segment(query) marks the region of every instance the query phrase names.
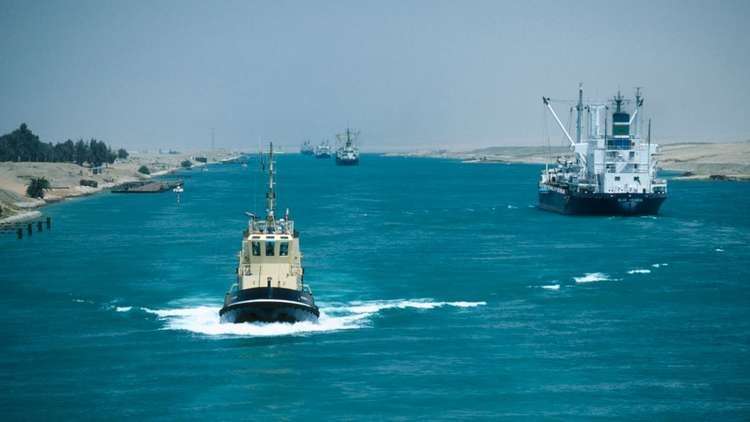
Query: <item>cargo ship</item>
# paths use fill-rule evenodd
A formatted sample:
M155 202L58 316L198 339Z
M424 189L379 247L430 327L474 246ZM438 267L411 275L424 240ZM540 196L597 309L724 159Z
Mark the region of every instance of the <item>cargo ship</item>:
M352 131L351 129L347 128L345 132L337 135L337 139L343 144L336 152L336 165L359 165L359 149L354 144L355 139L359 137L359 131Z
M544 104L562 131L569 144L572 158L558 157L556 166L545 165L538 188L539 208L564 214L581 215L656 215L667 196L667 181L657 178L658 164L657 155L659 150L658 145L651 142L651 123L649 119L647 138L642 140L640 126L643 103L641 92L637 89L633 100L626 100L619 92L611 101L583 103L583 86L579 85L578 100L575 105L576 117L575 139L571 136L553 108L550 97L542 97Z

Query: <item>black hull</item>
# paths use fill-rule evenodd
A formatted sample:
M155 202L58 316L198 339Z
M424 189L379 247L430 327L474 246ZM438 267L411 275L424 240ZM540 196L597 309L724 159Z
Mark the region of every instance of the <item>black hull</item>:
M621 216L654 215L658 214L659 209L666 198L666 194L622 193L611 194L601 193L590 194L572 193L567 194L551 190L539 191L539 209L572 215L604 215Z
M222 323L232 323L259 322L268 323L281 322L292 323L304 321L317 322L319 315L319 311L312 297L309 293L294 290L278 288L255 288L240 291L236 296L227 298L225 305L219 312Z
M348 166L358 165L359 163L359 158L353 159L341 159L337 157L336 159L336 163L337 165Z

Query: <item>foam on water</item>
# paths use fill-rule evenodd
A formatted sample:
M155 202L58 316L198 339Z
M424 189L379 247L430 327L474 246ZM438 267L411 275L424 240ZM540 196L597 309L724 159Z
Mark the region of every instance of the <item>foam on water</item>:
M218 313L221 306L199 306L169 309L159 309L139 308L144 312L155 315L165 323L164 329L181 330L207 335L233 335L257 337L303 335L320 332L329 332L362 328L368 326L370 317L385 309L422 309L426 310L447 307L467 308L486 305L486 302L469 302L465 301L447 302L436 302L426 299L399 299L380 301L361 301L321 306L318 322L278 323L264 323L222 324Z
M627 271L628 274L647 274L651 273L651 270L647 269L635 269Z
M128 312L133 308L130 306L117 306L119 307L115 307L115 311L118 312Z
M605 281L609 280L609 275L599 272L594 273L587 273L583 276L578 277L574 277L575 283L588 283L592 282Z
M551 290L558 290L560 289L560 285L558 284L554 284L552 285L546 285L540 286L544 289Z

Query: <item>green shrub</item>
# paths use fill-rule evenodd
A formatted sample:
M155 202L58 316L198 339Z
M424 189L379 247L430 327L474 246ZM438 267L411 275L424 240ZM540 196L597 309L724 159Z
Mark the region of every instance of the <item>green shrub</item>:
M43 198L45 193L44 190L50 188L49 182L43 177L38 178L32 178L31 182L27 188L27 195L32 198Z
M138 172L143 174L148 175L150 174L150 171L147 166L143 165L138 169Z

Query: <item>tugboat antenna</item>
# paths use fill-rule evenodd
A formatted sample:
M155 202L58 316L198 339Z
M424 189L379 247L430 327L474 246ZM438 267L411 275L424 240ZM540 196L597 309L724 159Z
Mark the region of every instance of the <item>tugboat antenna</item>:
M269 174L269 181L268 190L266 195L267 203L267 219L269 223L273 223L274 219L275 203L274 177L274 173L273 146L273 142L270 143L268 164Z

